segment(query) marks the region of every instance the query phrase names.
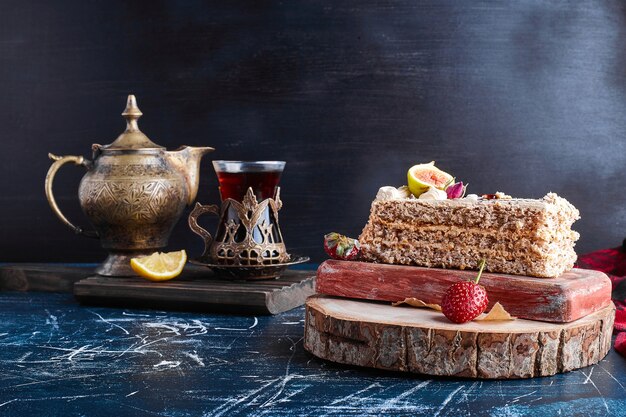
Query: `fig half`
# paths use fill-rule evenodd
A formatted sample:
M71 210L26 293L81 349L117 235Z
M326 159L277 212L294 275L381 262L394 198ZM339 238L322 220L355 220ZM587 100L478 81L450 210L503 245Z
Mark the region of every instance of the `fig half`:
M408 171L407 176L409 189L414 196L418 197L429 189L429 187L434 187L443 191L447 185L454 181L454 178L449 174L435 167L434 161L426 164L420 164L412 166Z

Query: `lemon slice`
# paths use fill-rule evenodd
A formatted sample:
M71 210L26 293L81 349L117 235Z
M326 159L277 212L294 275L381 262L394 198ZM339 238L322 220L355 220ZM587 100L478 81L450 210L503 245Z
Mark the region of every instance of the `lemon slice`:
M170 252L166 253L156 252L151 255L142 257L132 258L130 262L131 267L136 273L145 278L152 281L163 281L171 279L179 275L182 271L187 260L187 256L185 250Z

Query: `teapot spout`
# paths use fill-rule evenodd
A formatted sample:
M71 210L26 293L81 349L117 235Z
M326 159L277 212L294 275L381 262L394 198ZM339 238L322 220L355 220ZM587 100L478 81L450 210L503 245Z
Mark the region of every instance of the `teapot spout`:
M174 151L168 151L164 152L166 157L178 171L182 173L185 179L187 195L187 205L191 205L195 201L199 185L199 181L200 161L205 154L215 150L211 147L201 147L184 146Z

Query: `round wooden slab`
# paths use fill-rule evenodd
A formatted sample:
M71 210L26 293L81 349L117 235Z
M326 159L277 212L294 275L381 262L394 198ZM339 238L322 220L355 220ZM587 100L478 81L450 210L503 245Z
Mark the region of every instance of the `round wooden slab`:
M393 307L388 304L336 298L318 295L307 299L304 348L316 356L338 363L432 375L480 378L527 378L552 375L595 364L607 354L610 348L615 309L612 305L573 322L564 324L519 319L503 322L485 322L475 321L461 325L452 323L441 313L433 310L408 307Z

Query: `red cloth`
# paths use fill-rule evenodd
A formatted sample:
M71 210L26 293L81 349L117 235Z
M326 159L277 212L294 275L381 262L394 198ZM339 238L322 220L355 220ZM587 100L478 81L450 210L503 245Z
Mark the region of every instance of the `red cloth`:
M577 267L587 269L597 270L606 273L612 281L612 298L617 310L615 319L614 330L617 335L614 347L620 353L626 356L626 252L623 246L615 248L596 251L588 254L583 255L578 257Z

